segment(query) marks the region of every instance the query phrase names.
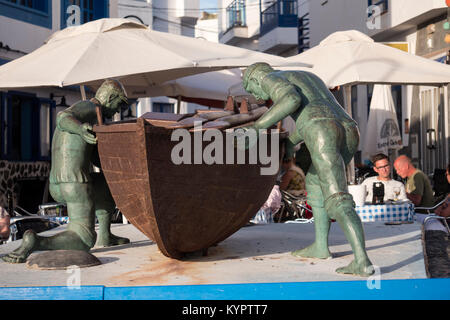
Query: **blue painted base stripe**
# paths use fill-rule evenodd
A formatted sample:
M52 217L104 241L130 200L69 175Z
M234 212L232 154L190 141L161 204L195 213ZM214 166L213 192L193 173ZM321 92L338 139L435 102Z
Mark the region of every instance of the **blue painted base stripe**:
M82 286L78 287L58 286L50 286L48 287L8 287L0 288L0 300L104 300L104 286Z
M418 299L435 300L448 300L450 296L450 279L415 279L411 280L381 280L377 290L377 284L372 282L368 285L368 281L314 282L292 283L280 283L209 285L175 286L129 287L105 287L105 300L121 300L125 299L136 300L144 299L149 300L230 300L414 300Z
M84 286L78 287L6 287L0 288L0 300L450 300L450 278L444 279L417 279L369 281L364 280L352 281L307 282L285 283L226 284L208 285L183 285L161 286L124 287Z

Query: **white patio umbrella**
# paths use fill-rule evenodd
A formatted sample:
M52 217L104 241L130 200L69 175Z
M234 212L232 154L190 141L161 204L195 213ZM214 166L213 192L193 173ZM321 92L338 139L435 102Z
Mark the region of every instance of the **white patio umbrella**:
M105 78L118 78L124 84L130 96L147 96L146 88L155 84L185 76L205 72L249 65L260 60L278 66L289 63L285 58L203 40L150 30L144 25L124 19L101 19L75 27L70 27L55 33L39 48L27 55L6 64L0 67L0 88L19 88L49 86L56 86L60 87L81 84L97 87Z
M450 66L444 65L376 42L365 34L355 30L336 32L327 37L317 46L308 50L301 54L287 58L294 63L288 67L274 67L278 69L303 70L315 73L331 88L338 86L369 83L388 84L417 84L438 85L450 82ZM197 97L205 96L211 99L222 98L227 95L236 96L245 96L247 92L243 89L237 71L233 77L230 71L218 71L188 77L164 84L153 88L153 93L160 93L169 92L173 95L179 95ZM295 66L296 62L313 64L313 68L303 68L299 65ZM222 84L210 89L212 83ZM233 81L237 82L233 85L228 87Z
M450 83L450 66L440 63L396 49L375 41L366 35L356 30L351 30L332 33L318 45L300 54L288 58L288 60L314 64L313 68L308 70L318 75L330 88L346 85L372 83L385 84L400 84L437 85Z
M223 70L203 73L195 75L179 78L175 80L168 81L159 85L157 84L148 88L148 94L151 96L180 96L192 98L199 98L226 101L228 96L244 96L249 97L249 94L243 89L241 76L242 72L238 67L233 69Z
M417 84L438 85L450 82L450 66L444 65L376 42L365 34L355 30L335 32L322 41L319 45L301 54L287 58L293 64L287 67L274 67L278 69L305 70L316 74L331 88L338 86L369 83L406 84ZM213 72L187 77L155 86L151 90L151 94L167 94L174 96L178 95L194 97L204 97L212 99L225 99L227 95L236 96L242 96L247 95L242 86L238 70L232 70ZM313 64L313 68L304 68L299 65L296 66L296 62Z
M389 156L389 150L398 150L403 147L401 134L398 123L397 117L391 92L391 86L376 84L374 87L370 106L370 110L363 147L362 154L363 159L371 159L372 156L378 153L383 153Z

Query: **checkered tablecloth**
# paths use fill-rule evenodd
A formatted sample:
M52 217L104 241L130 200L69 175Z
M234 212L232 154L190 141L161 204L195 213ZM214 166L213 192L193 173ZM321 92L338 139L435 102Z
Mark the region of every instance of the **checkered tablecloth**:
M47 216L45 217L51 221L57 222L61 224L67 224L69 221L69 217L67 216Z
M413 221L415 213L414 212L414 205L410 202L404 202L402 203L394 204L372 205L356 206L355 209L360 218L362 222L376 222L374 221L390 222Z

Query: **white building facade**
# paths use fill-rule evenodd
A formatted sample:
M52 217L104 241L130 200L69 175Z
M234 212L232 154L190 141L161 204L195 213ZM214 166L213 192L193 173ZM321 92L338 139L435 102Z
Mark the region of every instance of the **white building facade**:
M202 12L202 15L197 22L195 32L195 37L198 38L213 42L218 43L218 15L215 13Z
M44 185L49 173L50 165L50 152L52 135L54 130L56 113L82 98L78 86L64 89L54 88L50 89L0 90L0 206L6 207L7 194L11 194L15 205L27 197L28 203L21 203L24 208L32 211L36 209L32 202L41 203L44 197L42 193L43 187L36 188L41 192L30 191L31 186ZM90 0L82 1L56 0L24 1L2 0L0 4L0 65L20 57L40 47L51 34L72 24L81 23L107 17L115 17L117 10L117 0ZM78 4L79 16L72 6Z
M292 56L318 44L329 35L334 32L354 29L365 33L377 41L396 46L402 50L444 63L449 60L450 40L450 25L447 6L445 0L312 0L297 0L293 1L281 0L266 1L262 0L218 0L219 14L219 42L284 56ZM392 92L400 128L402 132L403 149L398 152L410 156L415 164L430 176L436 168L445 168L449 160L450 145L448 99L448 87L392 86ZM352 115L359 125L361 133L361 141L364 141L373 85L358 85L352 87ZM360 151L355 158L357 163L363 161ZM359 151L364 147L360 142Z
M411 0L407 1L395 0L367 1L345 0L335 1L307 1L303 6L303 10L308 12L310 27L309 34L311 47L316 45L332 32L354 29L362 32L372 37L375 41L390 44L394 43L398 48L419 56L445 63L449 60L450 40L450 26L445 25L449 22L448 9L445 0ZM432 175L435 169L444 169L447 165L449 160L450 144L448 98L448 87L430 87L406 85L402 86L391 86L404 148L399 150L399 154L405 154L412 158L413 162L427 174ZM361 141L365 140L365 128L370 110L369 108L373 85L360 85L352 87L352 115L359 124L361 131Z
M248 49L265 52L282 56L290 56L298 53L298 40L300 21L297 0L283 0L271 1L249 0L218 0L219 8L219 42Z
M118 9L117 16L145 24L150 28L157 31L192 37L196 37L196 28L197 22L201 15L200 4L199 0L118 0ZM132 116L139 116L147 112L164 112L187 113L192 112L196 109L206 107L181 101L177 98L161 97L153 97L151 98L141 98L136 101L132 108Z

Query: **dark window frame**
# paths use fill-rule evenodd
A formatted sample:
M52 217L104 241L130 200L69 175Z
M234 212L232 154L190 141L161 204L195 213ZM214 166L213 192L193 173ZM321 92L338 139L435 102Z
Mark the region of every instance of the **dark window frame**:
M174 103L164 102L153 102L152 105L152 112L172 113L174 113L175 105ZM170 107L172 112L164 111L164 107Z
M61 0L61 30L67 27L66 23L69 16L66 12L68 6L75 4L79 6L81 15L80 20L80 24L81 24L103 18L109 18L109 0L87 0L88 8L85 8L85 0ZM85 14L92 14L92 19L88 18L86 21ZM89 3L92 3L92 8L89 8ZM80 4L76 4L77 1Z
M8 0L0 0L0 15L2 15L10 18L50 29L52 29L52 0L32 0L32 4L36 8L32 8L22 4L18 3L14 3ZM42 6L42 9L36 9L40 6L34 5L38 3Z
M299 28L298 5L297 0L278 0L260 12L260 34L261 36L266 34L272 30L278 27L285 28Z
M0 92L0 125L2 136L1 134L0 149L0 159L5 160L21 162L48 161L51 159L51 146L53 135L53 131L54 117L56 109L55 101L49 99L36 97L36 94L18 91ZM14 156L12 149L13 123L12 100L13 96L17 96L30 99L32 102L32 109L31 138L32 139L30 149L31 157L25 159L22 154L18 157ZM47 156L41 156L41 149L41 119L40 115L42 104L48 104L50 108L49 113L50 117L48 131L50 138L49 145L50 149ZM6 151L5 148L5 138L7 140Z

